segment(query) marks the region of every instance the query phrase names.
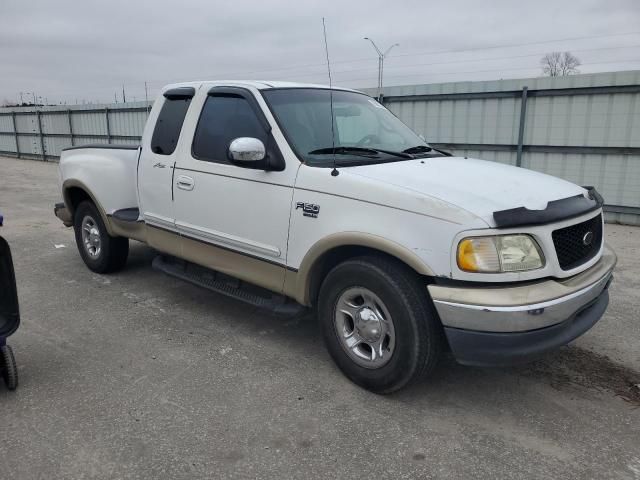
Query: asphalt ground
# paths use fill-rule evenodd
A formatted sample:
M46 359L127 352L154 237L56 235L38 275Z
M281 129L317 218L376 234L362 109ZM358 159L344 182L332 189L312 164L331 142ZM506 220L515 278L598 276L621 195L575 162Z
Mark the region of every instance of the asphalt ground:
M20 386L15 393L0 387L0 479L144 478L149 479L236 478L379 478L640 479L640 297L640 228L607 224L606 239L620 255L608 311L601 321L573 344L533 364L519 368L489 369L463 367L446 357L430 379L391 396L376 396L350 383L334 365L323 347L315 317L281 318L167 276L150 268L155 251L133 241L127 269L105 277L91 272L81 263L72 232L53 216L53 204L60 200L56 164L0 158L0 209L6 217L1 233L13 247L22 316L21 328L9 339L19 364Z

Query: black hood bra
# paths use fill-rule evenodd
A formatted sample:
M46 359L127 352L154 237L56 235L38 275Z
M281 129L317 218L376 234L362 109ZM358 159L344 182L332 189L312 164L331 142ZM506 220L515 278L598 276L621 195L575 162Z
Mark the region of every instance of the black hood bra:
M541 225L546 224L579 216L602 207L604 203L604 199L593 186L586 186L582 188L588 189L588 199L582 195L578 195L563 199L556 200L548 202L547 207L542 210L531 210L525 207L521 207L493 212L493 217L497 228L508 228L524 226Z

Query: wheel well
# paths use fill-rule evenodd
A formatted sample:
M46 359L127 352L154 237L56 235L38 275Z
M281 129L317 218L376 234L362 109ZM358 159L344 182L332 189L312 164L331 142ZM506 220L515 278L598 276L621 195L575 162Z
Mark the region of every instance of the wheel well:
M70 210L71 215L73 215L78 205L83 201L87 200L92 202L90 195L86 191L79 187L71 187L66 190L65 195L67 201L67 205Z
M354 245L347 245L334 248L326 252L314 263L310 273L309 292L309 300L311 305L316 305L321 285L328 272L339 264L349 259L368 255L372 255L390 258L402 264L425 280L425 284L429 282L429 277L421 275L410 266L396 257L385 252L369 247Z

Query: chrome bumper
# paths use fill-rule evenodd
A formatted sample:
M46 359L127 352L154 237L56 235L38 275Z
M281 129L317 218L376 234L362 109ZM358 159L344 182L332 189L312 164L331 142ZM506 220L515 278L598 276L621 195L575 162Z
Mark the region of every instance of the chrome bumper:
M478 366L506 366L527 362L570 342L590 329L603 316L609 301L608 288L617 259L613 251L606 247L602 258L586 271L565 280L547 280L520 286L459 288L434 285L428 287L443 326L451 351L459 363Z
M603 255L599 261L587 270L567 279L559 280L546 280L521 286L475 287L466 288L429 285L428 288L443 325L451 328L488 332L523 332L548 327L562 322L570 318L577 312L597 299L610 282L617 258L614 252L606 246Z

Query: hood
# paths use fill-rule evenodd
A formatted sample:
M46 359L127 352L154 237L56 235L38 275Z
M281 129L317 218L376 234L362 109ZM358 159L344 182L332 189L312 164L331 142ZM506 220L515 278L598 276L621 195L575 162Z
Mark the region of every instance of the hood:
M463 209L481 218L490 226L495 226L492 212L520 207L536 210L545 209L549 201L558 200L586 193L583 188L562 179L530 170L494 162L460 157L439 157L352 167L342 170L352 174L439 199Z

